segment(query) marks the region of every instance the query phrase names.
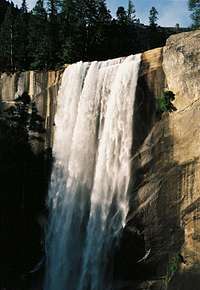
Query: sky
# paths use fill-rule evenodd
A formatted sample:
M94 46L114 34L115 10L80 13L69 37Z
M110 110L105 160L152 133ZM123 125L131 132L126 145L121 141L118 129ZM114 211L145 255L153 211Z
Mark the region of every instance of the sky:
M177 22L183 27L191 25L190 17L190 13L188 10L187 4L188 0L133 0L136 10L137 18L141 18L140 19L142 23L148 24L148 20L149 12L152 6L155 6L159 13L159 19L158 24L161 26L175 26ZM109 9L111 10L113 15L115 15L115 12L118 6L122 6L127 7L128 3L128 0L107 0L107 4ZM27 0L27 3L30 10L33 7L37 0ZM20 6L22 1L20 0L14 0L14 3Z

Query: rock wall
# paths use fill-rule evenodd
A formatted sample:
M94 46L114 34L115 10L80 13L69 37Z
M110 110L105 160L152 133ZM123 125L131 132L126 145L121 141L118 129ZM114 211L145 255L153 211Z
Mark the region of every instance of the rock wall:
M167 42L166 46L164 48L164 58L163 65L165 72L169 88L176 93L176 100L175 104L178 109L182 109L189 105L196 100L199 99L200 85L199 79L200 73L200 33L198 29L197 31L178 34L170 37Z
M45 139L45 144L33 144L38 148L47 148L52 147L53 137L53 132L54 120L56 105L56 99L63 71L62 69L55 71L47 71L39 72L35 71L19 72L13 74L9 74L5 73L0 74L0 101L4 106L13 105L12 101L25 92L28 93L31 98L36 104L38 111L40 115L44 120L44 124L46 131L44 141Z
M144 235L146 251L150 250L149 257L142 263L150 269L154 269L148 282L144 289L198 290L200 283L200 183L200 168L199 164L200 150L199 144L200 140L199 128L200 112L200 88L199 84L200 68L200 31L171 36L163 50L163 69L166 77L165 85L176 94L175 106L178 110L172 113L165 113L160 120L154 121L151 127L147 124L149 130L133 159L133 168L135 179L133 187L129 220L130 227L142 229L141 235ZM149 103L149 95L145 94L146 98L144 102Z
M172 290L198 290L200 283L200 158L200 136L199 131L200 109L200 84L199 80L200 74L200 31L177 34L170 37L165 47L156 49L143 53L137 89L134 133L137 138L133 145L133 155L132 169L134 177L130 201L130 211L128 216L126 236L122 242L122 249L120 255L124 256L124 264L118 267L118 271L122 272L128 282L119 289L124 290L148 289L155 290L167 289ZM46 134L45 148L52 147L54 118L56 105L56 97L63 70L52 72L24 72L11 75L1 74L0 81L0 101L5 102L11 102L16 95L26 91L36 103L38 110L45 121ZM160 119L156 114L155 105L155 97L160 96L164 88L172 90L176 95L175 105L178 110L172 113L164 113ZM139 262L137 252L146 254L146 258Z

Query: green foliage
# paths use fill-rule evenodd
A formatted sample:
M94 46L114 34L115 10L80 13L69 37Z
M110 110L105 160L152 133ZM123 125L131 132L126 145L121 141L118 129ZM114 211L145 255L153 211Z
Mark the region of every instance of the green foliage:
M150 27L156 27L157 25L158 16L158 12L155 7L152 7L150 11L149 22Z
M43 133L45 132L44 125L44 121L42 117L38 114L38 111L35 102L31 101L30 96L25 92L15 100L15 105L10 107L4 113L5 119L10 128L18 128L23 132L24 136L27 136L26 140L30 131L34 132Z
M126 23L127 21L127 13L124 7L123 6L119 6L121 7L118 7L116 14L118 22L121 23Z
M2 24L0 30L0 59L2 63L5 68L9 68L14 69L14 52L13 54L14 46L13 36L14 32L14 24L15 12L14 7L15 6L11 5L7 8L3 23Z
M127 13L128 23L132 23L136 22L136 12L135 7L132 1L130 0L129 0L128 4L128 8Z
M103 24L110 24L112 19L111 13L108 9L106 5L106 4L105 0L100 0L98 4L98 11L97 22Z
M189 8L192 12L191 17L193 21L192 27L193 26L195 28L199 28L200 26L200 0L189 0L188 4Z
M0 71L6 71L34 69L53 69L67 63L70 63L82 60L83 61L102 60L132 54L160 46L164 46L166 38L173 32L167 33L161 29L152 29L152 27L144 27L139 25L139 19L136 19L136 14L134 5L132 0L128 0L128 8L118 7L116 18L113 18L106 4L106 0L37 0L34 8L29 13L27 10L27 0L22 0L22 4L20 10L11 3L0 0ZM152 10L152 25L156 25L157 15L156 9Z
M22 13L27 14L28 12L28 10L26 0L22 0L22 4L20 9Z
M156 109L157 113L161 114L165 112L171 112L176 111L176 109L172 103L175 99L175 96L173 92L167 90L163 92L161 96L156 98Z
M60 49L61 45L60 40L60 36L58 32L60 31L60 20L58 16L58 12L60 8L60 4L58 0L50 0L49 3L49 20L46 24L47 30L46 40L48 43L48 67L52 68L56 66L54 65L60 63Z
M16 16L15 21L13 27L13 42L14 46L13 50L14 62L14 67L16 67L19 69L28 69L28 53L29 55L28 46L28 33L29 33L28 29L29 17L28 13L23 13L21 10L20 13Z
M45 9L44 8L43 0L38 0L30 16L29 23L28 45L29 57L30 65L31 69L38 69L47 68L48 65L49 49L47 33L48 29L47 22L47 14Z
M165 280L165 285L167 289L168 285L176 273L178 271L180 262L180 258L178 254L175 255L170 257L168 263L167 269L167 273L164 280Z
M136 12L135 7L132 1L130 0L128 2L128 6L127 10L122 6L118 7L116 14L117 18L117 20L119 23L120 24L130 25L136 22Z
M50 15L50 17L56 17L61 6L61 4L60 0L49 0L47 1L48 11Z
M4 19L6 12L7 9L10 4L10 3L5 0L1 0L0 3L0 27Z

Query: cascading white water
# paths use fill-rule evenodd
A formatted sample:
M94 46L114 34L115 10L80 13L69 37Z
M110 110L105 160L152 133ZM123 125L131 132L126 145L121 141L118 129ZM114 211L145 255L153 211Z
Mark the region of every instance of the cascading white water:
M128 189L131 177L131 150L133 139L133 119L135 94L141 57L138 55L101 62L84 63L80 62L69 66L64 73L58 97L58 105L55 120L56 126L53 151L55 160L49 194L50 220L47 237L47 266L45 284L45 290L104 290L113 289L109 256L113 246L125 224L128 211Z

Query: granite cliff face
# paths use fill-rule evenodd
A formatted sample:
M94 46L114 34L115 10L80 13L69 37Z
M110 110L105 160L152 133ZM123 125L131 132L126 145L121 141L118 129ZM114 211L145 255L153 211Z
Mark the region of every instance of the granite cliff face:
M138 83L136 98L135 123L140 123L140 128L133 128L134 132L138 137L133 145L133 170L134 181L126 230L122 239L120 249L116 256L116 275L121 276L128 281L126 285L121 285L119 289L124 290L148 289L155 290L198 290L200 283L200 169L199 161L200 155L200 136L199 132L200 104L200 31L177 34L170 37L165 47L148 51L143 54ZM24 72L11 75L2 74L0 80L0 98L3 107L12 101L15 95L27 91L31 97L36 102L39 113L44 119L46 131L42 148L48 148L52 146L53 127L57 93L63 70L55 72ZM155 105L155 97L160 96L165 87L176 94L175 106L178 111L171 113L164 113L160 119L156 114ZM138 264L138 254L144 255L148 253L147 257ZM123 257L124 263L118 265L118 256Z
M131 206L132 206L129 219L130 226L143 229L146 250L151 249L149 256L145 263L150 268L156 269L152 276L160 281L152 281L152 289L163 289L198 290L200 283L200 258L199 254L200 246L199 232L200 228L199 217L199 176L200 172L199 161L200 152L199 147L199 128L200 108L199 97L200 89L199 85L200 67L200 31L185 33L170 37L162 54L163 60L162 67L164 71L165 81L159 72L158 80L154 79L153 83L162 88L165 87L173 91L176 95L175 105L178 111L164 114L161 120L153 121L144 141L139 148L133 162L134 173L136 178ZM159 63L157 67L152 69L157 71L161 69ZM148 103L149 95L146 95L146 100L142 103ZM153 88L154 96L158 93ZM149 81L148 71L146 77ZM150 75L155 74L151 70Z
M173 90L176 94L176 100L175 104L179 110L184 108L199 98L200 84L199 80L200 66L199 59L200 61L200 35L199 30L187 33L183 33L173 36L169 38L166 45L164 49L164 59L163 64L169 89Z
M32 71L22 72L11 74L4 73L0 74L0 99L1 105L0 109L3 110L7 107L13 105L13 101L19 96L26 92L36 104L39 115L43 118L46 131L42 144L35 144L36 150L40 150L43 148L47 148L52 147L52 136L56 106L56 99L63 70L63 69L56 71L50 71L42 72Z

